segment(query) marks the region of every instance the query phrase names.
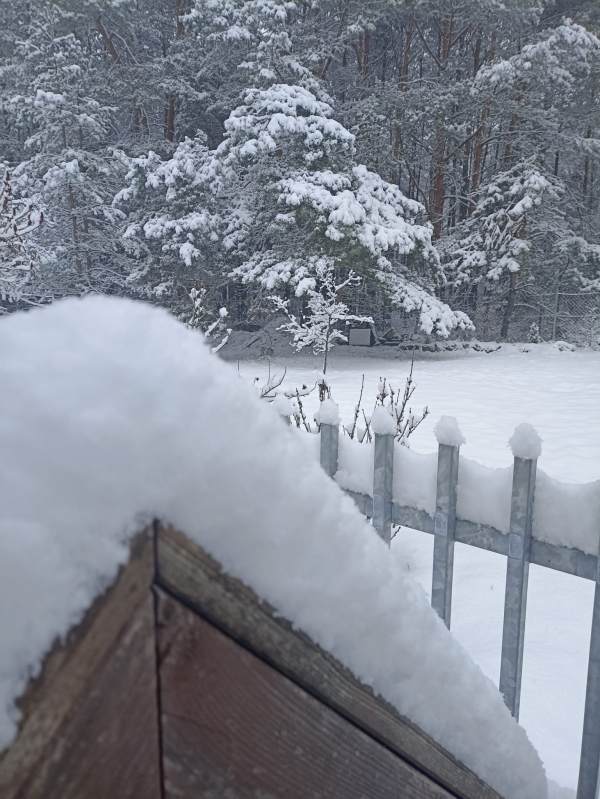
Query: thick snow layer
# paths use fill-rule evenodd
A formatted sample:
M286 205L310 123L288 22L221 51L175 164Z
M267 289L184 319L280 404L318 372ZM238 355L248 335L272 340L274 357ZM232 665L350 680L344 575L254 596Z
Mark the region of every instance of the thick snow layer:
M437 453L425 454L418 453L402 445L396 445L394 453L393 501L399 504L419 509L424 510L433 517L435 513L436 499L437 464Z
M434 431L438 444L442 444L456 447L460 447L467 442L460 429L456 418L451 416L441 416L435 427Z
M339 425L340 421L339 410L337 404L331 399L326 399L321 402L318 413L320 424Z
M459 463L457 495L457 516L462 519L494 527L504 533L509 532L513 469L512 465L504 469L492 468L485 466L467 458L461 457Z
M397 431L397 426L394 418L387 407L378 405L373 412L371 419L371 426L373 433L381 435L394 435Z
M542 441L538 433L532 425L528 423L522 423L517 426L513 434L509 440L509 445L511 449L513 456L522 459L536 459L540 457L542 450Z
M598 554L600 525L600 481L581 484L572 484L560 482L549 476L538 468L537 472L534 510L533 533L535 537L548 542L578 548L589 554Z
M288 419L292 414L292 408L290 399L283 394L278 394L271 403L274 410L282 417Z
M228 368L211 355L199 337L161 310L121 300L91 298L63 301L47 309L17 314L0 321L0 524L0 747L8 745L17 731L18 715L13 704L57 636L63 638L96 596L108 586L127 557L129 537L153 516L170 521L216 557L230 574L239 577L379 693L471 767L508 799L540 799L546 795L546 781L538 756L521 729L510 716L496 688L470 660L429 606L425 594L405 573L401 560L395 557L298 441L298 436Z
M359 493L372 495L373 489L374 448L372 443L360 443L356 438L352 439L345 435L340 434L338 452L338 470L335 476L336 481L341 487Z

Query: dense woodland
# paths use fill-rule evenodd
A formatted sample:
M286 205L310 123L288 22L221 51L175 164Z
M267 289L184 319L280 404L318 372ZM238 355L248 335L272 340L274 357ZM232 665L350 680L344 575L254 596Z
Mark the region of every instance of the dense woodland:
M3 0L0 21L0 134L5 171L0 226L0 288L3 313L90 291L136 297L163 305L190 324L206 331L258 323L283 312L306 331L319 315L339 326L349 317L372 318L380 335L394 325L400 334L515 339L600 334L600 39L600 5L594 0L547 2L531 0L179 0Z

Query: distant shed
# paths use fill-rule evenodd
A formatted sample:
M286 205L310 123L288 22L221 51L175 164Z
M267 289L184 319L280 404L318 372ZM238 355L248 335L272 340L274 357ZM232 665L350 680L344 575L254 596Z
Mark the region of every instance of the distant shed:
M63 647L57 643L19 703L23 716L18 737L0 757L0 796L4 799L200 799L233 799L249 797L292 799L375 799L412 797L422 799L497 799L499 795L407 719L361 684L348 670L279 615L238 580L227 575L213 559L181 533L157 523L133 540L131 558L109 590L96 600Z

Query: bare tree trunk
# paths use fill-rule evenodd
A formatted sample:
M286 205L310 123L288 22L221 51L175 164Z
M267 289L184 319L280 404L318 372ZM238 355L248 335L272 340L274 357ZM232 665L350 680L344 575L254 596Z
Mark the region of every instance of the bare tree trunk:
M122 62L111 38L107 32L102 22L100 15L97 16L96 23L96 28L102 39L110 56L115 64L120 65Z
M68 194L72 225L72 234L75 247L75 259L77 271L80 276L82 275L82 263L79 251L79 242L77 218L75 211L75 204L73 191L71 183L69 181L68 188Z
M443 123L438 123L438 127L434 155L434 171L433 176L430 209L430 218L433 225L433 238L436 239L440 237L443 226L443 217L445 198L445 163L446 137Z
M411 17L408 25L402 63L399 80L399 88L401 92L405 91L407 86L408 74L410 59L410 53L413 36L413 22ZM398 164L402 148L402 139L400 126L396 125L394 136L394 141L392 155L392 161L393 165L391 175L391 182L397 185L399 181L399 171Z
M478 190L481 179L484 148L485 129L490 113L490 105L488 101L484 106L481 112L480 122L475 137L474 152L472 162L471 195L467 215L471 216L475 209L478 199ZM481 41L478 37L475 50L474 65L474 75L478 72L481 65L480 59L481 55ZM487 59L488 63L494 60L495 54L496 35L494 31L491 38L490 48Z
M503 317L500 337L502 341L506 341L508 336L509 327L516 299L516 286L518 273L514 272L511 272L509 280L509 291L507 303Z
M172 143L175 138L175 126L176 112L175 97L171 95L167 99L167 106L165 110L164 138ZM175 38L180 39L184 34L184 27L181 18L181 0L173 0L174 6L174 11L176 19L176 25Z
M582 188L582 198L585 204L587 197L589 189L590 177L590 158L586 154L584 161L584 168ZM588 126L585 135L585 139L590 139L592 135L592 131L591 126Z

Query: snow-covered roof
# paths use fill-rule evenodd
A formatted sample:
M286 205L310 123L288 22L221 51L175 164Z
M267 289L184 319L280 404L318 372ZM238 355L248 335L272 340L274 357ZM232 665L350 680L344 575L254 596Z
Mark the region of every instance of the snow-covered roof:
M426 596L341 491L309 457L295 434L239 378L234 370L211 355L201 336L184 328L165 311L123 300L96 297L63 301L43 310L15 314L0 321L0 750L16 735L19 715L14 704L57 636L63 638L127 559L129 538L153 517L173 523L308 635L507 798L538 799L545 797L546 783L541 762L525 734L509 714L497 690L468 657L429 606Z

